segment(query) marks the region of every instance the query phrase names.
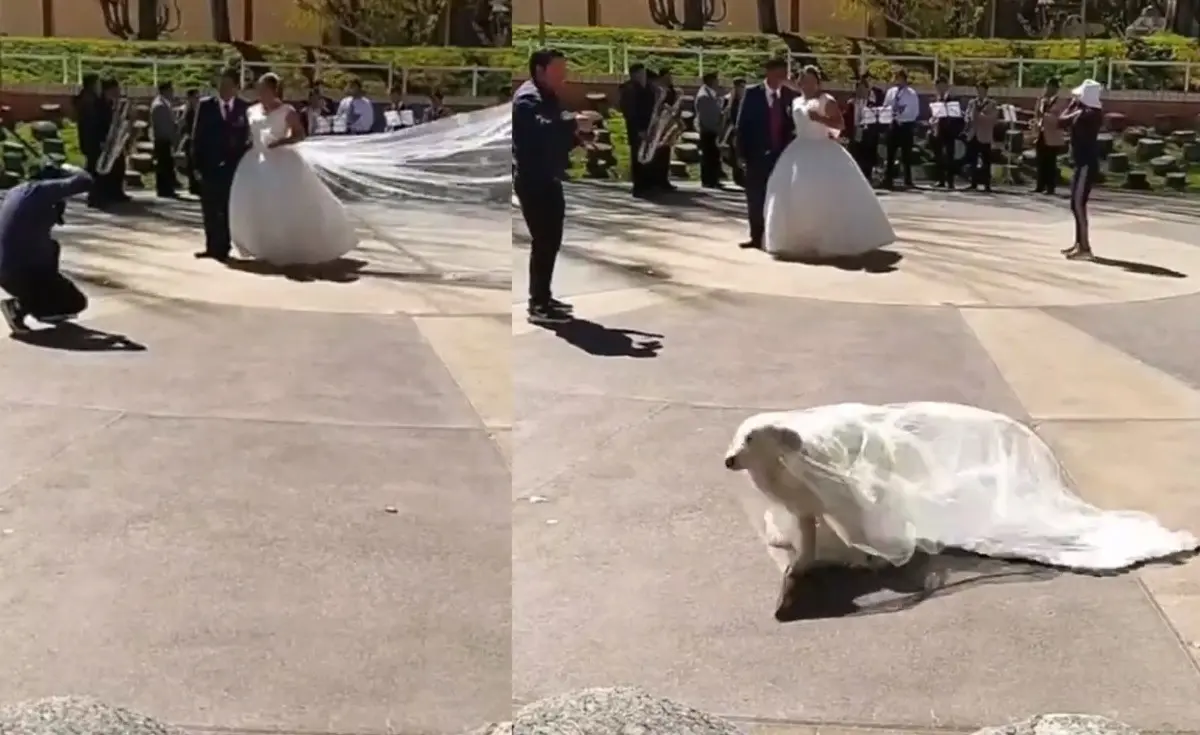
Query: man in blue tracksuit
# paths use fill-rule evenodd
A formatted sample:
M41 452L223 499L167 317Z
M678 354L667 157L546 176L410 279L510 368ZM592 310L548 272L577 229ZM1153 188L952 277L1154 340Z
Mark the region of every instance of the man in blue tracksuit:
M60 245L51 235L52 227L61 224L66 198L89 191L94 179L85 171L72 167L47 167L38 178L16 185L0 201L0 287L12 297L0 302L0 311L13 335L29 331L24 321L28 317L53 324L78 316L87 306L86 296L60 272Z
M520 86L514 96L512 145L515 168L514 189L530 235L528 318L530 322L548 324L568 322L571 318L570 306L552 297L551 285L557 257L563 241L565 213L563 183L569 163L569 154L575 144L576 128L573 117L565 117L558 97L566 83L567 67L565 56L557 50L539 50L531 55L529 63L530 80Z

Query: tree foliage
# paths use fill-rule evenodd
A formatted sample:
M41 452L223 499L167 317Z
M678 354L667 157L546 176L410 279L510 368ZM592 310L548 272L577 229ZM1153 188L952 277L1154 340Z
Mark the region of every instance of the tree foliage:
M292 0L303 16L336 29L339 43L354 46L402 45L502 46L511 42L511 0Z
M889 36L928 38L943 38L966 37L977 35L988 4L975 0L843 0L844 9L854 13L865 13L884 22L887 27Z

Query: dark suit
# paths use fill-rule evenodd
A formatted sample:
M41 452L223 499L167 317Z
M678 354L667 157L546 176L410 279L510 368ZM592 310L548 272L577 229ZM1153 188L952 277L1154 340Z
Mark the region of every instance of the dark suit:
M87 165L85 169L94 174L94 178L88 200L90 206L104 206L115 202L128 201L124 184L126 165L125 155L117 155L108 173L102 174L95 170L112 126L120 122L116 119L116 101L102 96L93 103L91 110L91 123L88 138L88 147L95 155L89 155L88 150L84 150ZM81 149L84 142L81 136Z
M642 137L648 130L654 106L654 92L647 84L639 84L631 80L621 85L619 92L619 106L626 125L628 142L630 147L632 186L634 193L643 193L648 187L646 168L638 161L638 152L642 141Z
M232 246L229 222L229 199L234 175L238 164L250 145L247 115L248 103L235 96L227 115L218 97L207 97L201 101L197 111L191 145L193 160L201 182L201 202L205 234L205 252L214 257L227 258Z
M196 175L196 169L191 142L193 138L199 103L188 105L184 121L184 128L181 134L186 138L186 142L183 146L186 160L185 166L189 192L194 195L198 195L200 191L199 182Z
M747 88L736 124L735 139L739 155L745 163L745 186L751 242L761 247L765 227L764 212L767 183L780 154L795 137L795 128L790 109L796 93L781 87L774 105L769 105L765 85L759 84ZM772 134L773 125L778 126L779 134L774 140Z
M958 166L955 160L955 142L961 138L965 128L965 120L961 115L956 118L946 116L933 121L930 133L931 150L937 170L937 185L953 188ZM957 102L960 106L960 113L965 111L965 105L953 95L934 95L931 101L944 103Z

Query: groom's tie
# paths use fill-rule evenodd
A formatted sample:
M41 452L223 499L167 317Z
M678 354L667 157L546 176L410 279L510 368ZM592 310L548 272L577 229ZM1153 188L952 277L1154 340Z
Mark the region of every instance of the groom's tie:
M782 149L783 137L783 119L779 109L779 92L768 91L769 134L772 150L776 151Z

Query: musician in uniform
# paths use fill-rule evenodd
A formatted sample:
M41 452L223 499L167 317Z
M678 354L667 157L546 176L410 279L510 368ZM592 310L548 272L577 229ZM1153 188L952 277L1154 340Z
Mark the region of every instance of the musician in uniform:
M897 170L897 157L903 172L903 179L905 188L913 188L912 165L912 153L916 120L920 111L920 100L915 90L909 85L906 70L896 69L893 86L888 89L884 97L882 106L891 111L892 121L887 132L887 157L885 169L884 186L889 189L893 188Z
M435 90L430 94L430 103L426 110L423 118L423 122L431 122L451 116L452 114L449 108L445 106L443 94L439 91Z
M725 97L723 101L723 115L722 146L727 153L732 179L735 185L745 187L745 173L743 165L737 154L737 148L733 140L738 116L745 93L747 81L743 78L735 78L732 83L732 89Z
M843 129L847 137L848 149L868 182L873 181L873 172L878 162L879 128L877 121L870 117L878 108L868 77L864 75L856 83L854 95L843 110Z
M185 173L188 183L188 192L194 195L199 195L199 181L197 176L194 158L190 142L194 131L200 100L199 90L193 88L187 90L182 135L184 139L183 148L185 156Z
M964 131L965 121L961 114L961 102L950 94L948 80L940 77L936 82L936 89L933 101L942 105L941 114L931 118L930 140L937 173L935 186L953 190L955 186L954 181L957 171L955 148ZM952 116L947 113L951 102L959 106L960 112L959 116Z
M632 195L636 197L646 196L649 188L646 168L640 162L638 156L642 140L648 133L654 106L654 92L649 85L646 67L642 64L636 63L630 66L630 79L621 85L619 92L618 105L625 123L630 150L632 189Z
M1065 142L1064 134L1058 123L1059 116L1063 111L1064 103L1059 94L1060 83L1058 77L1052 77L1046 83L1043 95L1037 100L1033 124L1035 133L1036 179L1035 193L1054 194L1059 178L1058 157L1062 150Z
M83 77L81 88L72 101L77 121L80 148L85 160L85 170L95 179L96 167L104 142L104 130L101 126L102 120L100 109L102 102L99 87L99 77L95 74L88 74ZM88 206L100 206L94 191L88 198Z
M651 191L665 193L674 192L677 188L670 181L670 164L672 152L669 146L665 146L655 151L647 172L648 184ZM652 81L652 85L665 91L660 108L660 114L668 114L678 100L678 92L673 84L672 73L670 69L661 69Z
M966 114L966 143L970 174L969 190L977 190L982 183L985 191L992 192L992 149L994 142L995 128L999 118L999 106L989 95L989 85L985 82L980 82L977 86L977 96L968 103Z
M695 117L699 140L701 185L705 188L719 188L724 177L719 144L723 126L721 98L717 87L719 79L717 72L707 72L702 79L702 84L695 96Z
M176 198L178 182L176 177L175 152L179 144L181 134L174 110L174 88L171 82L165 81L158 84L158 94L151 103L150 112L156 191L157 197L168 198Z
M88 200L89 205L101 207L128 202L132 199L125 193L124 181L126 165L124 151L116 153L111 169L106 174L97 171ZM101 81L101 97L97 107L97 116L96 127L102 147L114 128L124 122L117 117L121 96L121 88L117 79L109 77ZM98 159L103 153L102 149L97 155Z

